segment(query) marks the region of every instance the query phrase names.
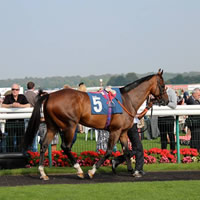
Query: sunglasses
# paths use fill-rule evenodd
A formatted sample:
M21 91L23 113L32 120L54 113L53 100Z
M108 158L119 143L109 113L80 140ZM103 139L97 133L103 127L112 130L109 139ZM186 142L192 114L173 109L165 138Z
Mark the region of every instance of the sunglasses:
M19 91L19 89L13 88L12 87L12 91L17 90L15 91Z

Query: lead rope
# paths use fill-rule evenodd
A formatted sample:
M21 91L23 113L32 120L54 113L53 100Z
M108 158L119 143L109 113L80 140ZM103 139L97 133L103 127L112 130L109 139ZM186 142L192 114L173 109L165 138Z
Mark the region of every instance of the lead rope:
M136 117L132 115L126 108L122 103L121 105L121 103L115 96L115 98L122 108L133 118Z
M150 108L151 110L150 120L151 118L152 120L153 109L152 105L153 105L152 103L149 107L148 102L147 105L145 109L140 113L138 115L138 119L140 119L147 113ZM115 96L115 98L120 105L130 116L134 118L135 116L132 115L126 108L122 103L121 105L121 103ZM147 126L144 130L140 131L137 132L142 133L146 131L147 129L148 131L148 124Z
M141 119L147 112L152 106L153 105L149 106L147 105L146 107L141 113L137 114L138 119ZM136 117L132 115L120 101L115 97L114 97L123 109L133 118ZM151 110L151 117L152 115L152 111L154 110Z
M151 106L147 105L146 107L141 113L137 114L138 116L137 115L138 119L141 119L147 112L151 107L152 109L152 105L154 104L149 105ZM114 97L122 108L133 118L136 116L132 115L132 113L130 113L124 105L115 97ZM153 108L152 110L151 108L151 118L152 116ZM108 91L104 89L104 92L105 90L108 94Z

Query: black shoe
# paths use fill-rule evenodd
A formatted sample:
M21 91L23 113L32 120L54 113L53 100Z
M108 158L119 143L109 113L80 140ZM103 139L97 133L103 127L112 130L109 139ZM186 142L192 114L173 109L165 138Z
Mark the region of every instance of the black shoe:
M112 171L115 175L116 173L117 162L114 160L110 161L112 162Z
M143 170L140 170L139 172L142 176L146 174Z

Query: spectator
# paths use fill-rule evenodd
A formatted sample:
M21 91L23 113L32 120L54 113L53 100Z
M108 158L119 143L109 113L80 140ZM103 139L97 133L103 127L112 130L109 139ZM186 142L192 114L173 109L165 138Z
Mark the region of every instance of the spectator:
M38 132L38 136L40 136L40 143L39 141L40 145L40 149L41 147L41 146L47 132L47 128L44 118L42 118L41 117L40 122L41 120ZM51 145L52 151L56 151L57 149L57 145L59 142L59 136L57 132L53 139L51 143Z
M25 95L27 99L31 106L32 107L34 107L35 103L36 103L37 95L34 91L35 89L35 84L32 82L28 82L27 85L27 92L26 90ZM37 152L38 150L38 134L37 134L34 139L34 141L31 149L33 152ZM30 119L26 119L25 122L25 128L27 128L29 120Z
M167 139L167 135L169 136L170 144L170 150L172 154L175 149L175 143L174 126L174 120L175 122L174 116L159 116L158 119L158 127L160 131L161 143L161 149L167 149L167 145L168 141ZM170 88L167 88L166 90L167 92L169 101L168 106L169 107L173 109L175 109L177 105L177 96L174 90Z
M184 103L187 104L187 101L189 97L189 95L188 91L183 91L183 93Z
M63 87L63 89L67 89L72 88L68 85L66 83Z
M79 82L79 86L78 90L85 92L87 92L87 89L84 83L85 82L81 82L80 84Z
M102 150L106 151L107 149L108 142L109 136L109 132L106 130L100 130L94 129L92 130L91 128L91 131L95 131L93 132L97 131L98 132L97 136L96 151L99 152L97 151Z
M145 116L146 120L147 119L146 123L147 121L147 128L148 126L147 131L148 129L147 134L147 138L150 139L155 139L159 137L160 133L158 126L158 116L152 115L151 117L147 116L149 117ZM154 105L159 105L158 102L154 101L155 100L155 97L153 95L149 95L150 100L153 100L154 102Z
M192 148L196 148L200 153L200 116L198 115L193 115L188 117L191 123L188 126L189 130L190 128L191 133L190 146ZM195 88L192 92L192 94L187 100L187 105L200 105L200 90L199 88Z
M26 90L25 95L28 101L31 105L31 107L34 107L36 100L36 96L38 95L34 92L35 88L35 84L32 82L28 82L27 85L27 92Z
M184 105L184 98L180 95L179 95L178 91L175 91L175 92L177 96L177 105Z
M7 151L10 152L21 152L21 145L22 139L24 135L24 128L25 130L24 123L24 119L10 119L6 121L5 132L9 133L8 134L8 138ZM17 84L14 84L12 85L11 94L6 95L1 107L8 108L23 108L30 107L30 105L27 100L25 96L23 94L19 94L20 88L21 87Z
M2 107L7 108L25 108L30 107L30 105L26 98L23 94L19 94L20 88L21 87L17 84L14 84L12 85L11 94L6 95L4 100L2 104Z

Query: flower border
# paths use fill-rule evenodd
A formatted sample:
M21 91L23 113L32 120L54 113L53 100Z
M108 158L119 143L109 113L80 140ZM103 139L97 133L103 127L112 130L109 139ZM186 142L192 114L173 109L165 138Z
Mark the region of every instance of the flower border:
M163 163L176 163L177 161L177 151L170 152L169 150L164 150L157 148L152 148L148 150L144 150L144 164ZM73 156L77 159L77 161L80 165L81 166L93 166L96 162L97 164L98 160L104 156L106 152L102 150L99 150L99 152L91 151L85 151L79 154L72 152ZM200 162L200 155L196 149L189 148L185 148L180 150L181 160L182 163L185 163ZM60 151L53 151L52 154L52 166L58 167L62 167L71 166L70 162L67 156L68 155L64 155L62 150ZM33 152L29 151L27 152L28 156L28 163L26 167L30 167L37 166L39 165L39 161L40 155L38 152ZM115 152L112 152L112 154L109 159L105 160L105 162L101 165L106 166L110 166L111 164L111 160L115 157L116 157L123 154L119 151ZM45 153L44 166L49 166L49 162L48 153ZM135 156L131 157L132 162L135 162Z

